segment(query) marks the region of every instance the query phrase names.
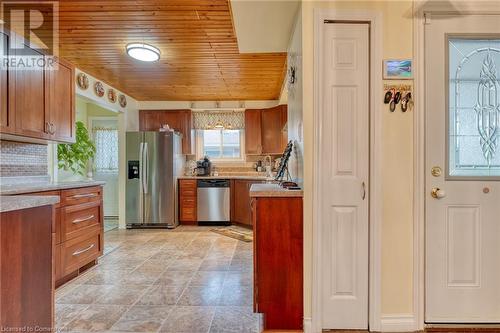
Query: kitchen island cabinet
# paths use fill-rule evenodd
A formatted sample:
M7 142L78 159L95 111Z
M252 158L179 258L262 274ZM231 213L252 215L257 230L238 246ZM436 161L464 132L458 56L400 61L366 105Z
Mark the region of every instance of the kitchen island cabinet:
M302 330L303 326L303 203L301 191L291 191L282 189L276 184L258 184L251 187L250 194L252 201L252 212L254 236L254 312L263 313L264 330Z
M0 327L2 331L23 332L50 332L54 325L54 273L53 257L55 242L54 204L58 201L58 197L51 196L42 198L34 197L1 198L0 227Z
M2 195L11 194L3 198L13 198L27 196L53 196L60 197L60 202L54 205L54 249L53 253L55 286L59 286L74 278L91 266L96 264L98 259L103 253L104 246L103 229L103 205L102 188L103 182L97 181L77 182L37 184L32 185L26 184L15 186L1 186Z

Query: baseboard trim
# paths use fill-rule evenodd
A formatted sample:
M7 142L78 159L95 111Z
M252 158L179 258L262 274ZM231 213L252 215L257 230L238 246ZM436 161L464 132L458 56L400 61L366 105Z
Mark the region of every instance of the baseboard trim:
M313 333L312 326L312 318L308 317L303 319L303 325L304 333Z
M413 314L395 314L393 315L382 315L381 322L381 332L415 332L416 325L415 318Z

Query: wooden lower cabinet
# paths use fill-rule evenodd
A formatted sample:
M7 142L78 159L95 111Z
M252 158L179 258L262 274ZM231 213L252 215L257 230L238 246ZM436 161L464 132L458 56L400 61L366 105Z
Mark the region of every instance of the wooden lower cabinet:
M50 332L53 327L54 309L53 305L54 299L54 271L53 258L55 235L53 215L54 210L52 205L0 213L0 288L1 292L0 303L0 327L3 332Z
M264 330L302 330L303 325L303 198L259 197L252 200L252 210L254 237L254 312L263 313Z
M102 255L104 246L103 237L103 212L102 189L101 185L100 186L88 187L31 193L31 195L55 195L60 196L60 203L55 206L54 222L55 226L55 242L54 263L55 285L59 286L73 278L79 274L82 268L86 268L89 264L96 263L98 257Z
M197 224L197 179L179 179L179 220L181 224Z
M249 191L252 184L261 183L265 181L251 180L240 180L236 179L232 181L231 195L232 199L231 212L232 210L231 218L232 222L244 225L252 226L252 222L251 203Z

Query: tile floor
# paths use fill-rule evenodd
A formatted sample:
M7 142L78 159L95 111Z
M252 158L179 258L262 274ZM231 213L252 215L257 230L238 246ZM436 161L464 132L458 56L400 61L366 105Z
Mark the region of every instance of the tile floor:
M171 332L179 333L216 332L260 332L261 316L253 313L252 243L246 243L211 232L209 227L190 227L182 226L172 231L158 230L113 230L105 233L105 244L108 252L99 260L100 264L56 291L56 325L58 330L65 332Z

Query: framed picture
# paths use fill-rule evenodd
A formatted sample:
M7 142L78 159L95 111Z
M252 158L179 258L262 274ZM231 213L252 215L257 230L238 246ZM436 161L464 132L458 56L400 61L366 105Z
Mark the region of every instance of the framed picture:
M409 79L413 79L412 59L388 59L383 61L383 79L393 79L398 80Z

